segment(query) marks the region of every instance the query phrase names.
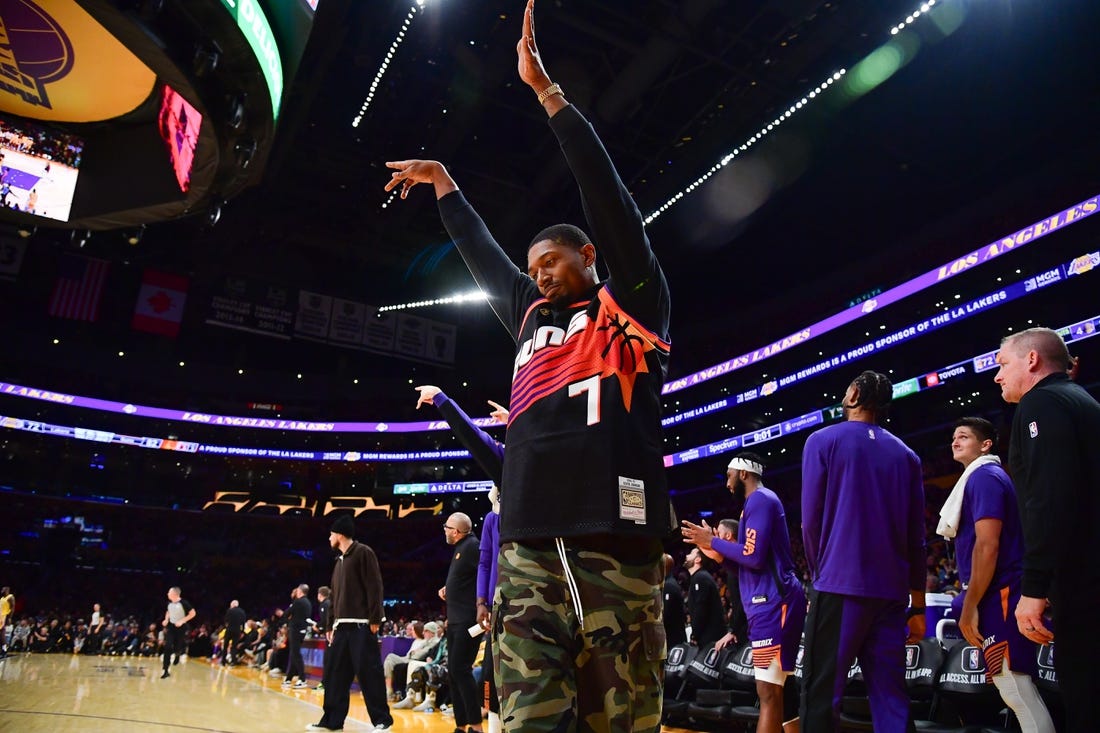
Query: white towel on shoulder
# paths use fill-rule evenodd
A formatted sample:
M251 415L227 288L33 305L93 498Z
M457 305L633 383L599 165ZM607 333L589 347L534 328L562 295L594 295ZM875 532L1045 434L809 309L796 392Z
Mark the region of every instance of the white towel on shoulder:
M968 479L977 468L990 463L1001 464L1000 458L995 455L983 455L974 460L967 466L951 491L940 512L940 518L936 533L948 539L954 539L958 532L965 489Z

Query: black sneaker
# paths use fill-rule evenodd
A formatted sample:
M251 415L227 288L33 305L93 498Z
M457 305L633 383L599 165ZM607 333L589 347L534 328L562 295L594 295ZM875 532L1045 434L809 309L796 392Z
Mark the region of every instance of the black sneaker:
M170 675L168 670L164 669L162 674L160 678L163 679L168 678Z

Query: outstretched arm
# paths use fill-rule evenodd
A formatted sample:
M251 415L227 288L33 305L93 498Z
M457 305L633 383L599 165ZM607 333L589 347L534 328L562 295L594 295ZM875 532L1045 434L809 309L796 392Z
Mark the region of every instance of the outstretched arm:
M421 386L416 388L420 393L417 410L422 403L434 404L440 411L464 447L468 449L483 471L500 487L502 480L504 445L495 439L475 424L463 410L437 387L431 386Z
M437 196L439 210L444 224L479 287L489 298L489 304L512 336L516 338L521 320L529 304L539 296L535 283L513 263L495 240L483 221L469 204L444 166L436 160L414 160L389 161L385 165L394 171L385 187L388 192L401 185L402 199L416 184L431 184Z
M523 23L523 34L517 45L520 78L535 91L551 119L550 123L580 189L582 203L594 243L607 264L613 292L617 300L649 329L666 339L668 332L669 306L668 286L645 233L641 214L594 129L576 109L568 104L560 89L553 85L543 65L535 39L534 0L528 0Z

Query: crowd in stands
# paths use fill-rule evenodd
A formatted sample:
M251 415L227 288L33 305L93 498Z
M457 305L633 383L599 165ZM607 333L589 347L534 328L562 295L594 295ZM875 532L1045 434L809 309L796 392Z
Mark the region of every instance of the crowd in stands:
M0 147L63 164L73 168L79 168L84 144L78 136L58 131L50 131L34 125L25 125L18 129L0 120Z

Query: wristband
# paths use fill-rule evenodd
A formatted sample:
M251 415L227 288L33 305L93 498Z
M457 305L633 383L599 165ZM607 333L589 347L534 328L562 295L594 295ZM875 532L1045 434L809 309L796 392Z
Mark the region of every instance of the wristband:
M907 620L914 617L919 616L924 616L926 609L925 607L914 607L907 610L906 617Z

